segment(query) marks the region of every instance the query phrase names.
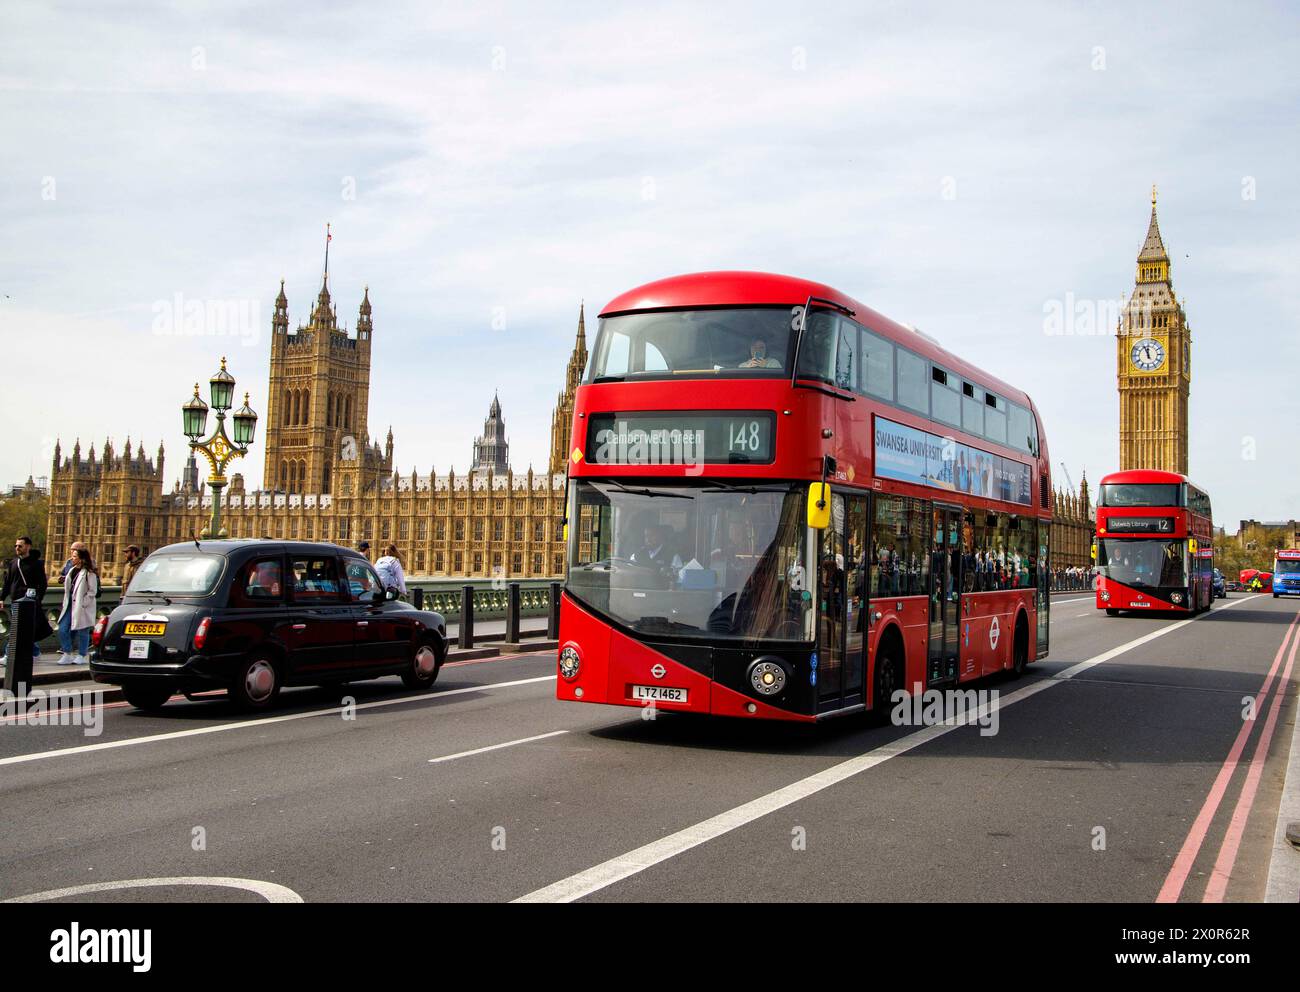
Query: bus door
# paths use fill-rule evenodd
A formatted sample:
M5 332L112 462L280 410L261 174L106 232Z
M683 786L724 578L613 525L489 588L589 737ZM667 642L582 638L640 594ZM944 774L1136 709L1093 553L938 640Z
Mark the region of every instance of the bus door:
M831 524L823 533L818 565L819 630L817 680L818 712L824 712L863 703L867 557L866 545L868 500L864 495L835 493L832 497Z
M1050 595L1049 578L1050 556L1050 534L1051 526L1049 521L1039 520L1038 524L1036 601L1037 635L1036 657L1041 658L1047 654L1050 630Z
M931 581L928 650L928 684L956 681L958 672L959 632L959 612L961 589L961 531L962 511L958 508L935 504L932 509L930 564Z
M846 587L843 555L846 507L844 494L833 493L831 505L831 524L822 532L817 562L817 593L819 610L816 677L817 710L821 712L841 709L844 685L843 675L845 648Z

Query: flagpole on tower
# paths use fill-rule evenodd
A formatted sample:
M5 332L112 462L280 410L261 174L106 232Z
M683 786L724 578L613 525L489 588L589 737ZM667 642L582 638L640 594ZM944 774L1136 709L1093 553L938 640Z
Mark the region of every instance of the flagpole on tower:
M327 234L325 250L325 263L323 281L327 286L328 278L328 264L329 244L332 239L332 235L330 231L330 223L327 222Z

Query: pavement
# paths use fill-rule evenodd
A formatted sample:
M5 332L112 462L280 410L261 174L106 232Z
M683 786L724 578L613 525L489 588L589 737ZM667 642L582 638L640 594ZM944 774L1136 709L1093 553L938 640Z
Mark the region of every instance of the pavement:
M919 728L848 717L812 727L685 716L554 700L554 650L449 660L432 691L413 694L393 678L349 685L354 707L318 689L285 690L275 712L251 717L234 712L224 698L173 701L152 715L113 701L98 710L99 725L29 725L0 715L0 805L11 828L0 862L0 900L78 886L76 899L262 901L275 897L320 901L1062 901L1252 901L1300 898L1288 880L1300 851L1276 844L1279 809L1296 809L1297 774L1285 784L1296 720L1300 603L1236 594L1199 618L1181 621L1145 616L1105 617L1083 593L1052 598L1051 653L1019 681L998 677L971 686L999 693L995 735L969 724Z

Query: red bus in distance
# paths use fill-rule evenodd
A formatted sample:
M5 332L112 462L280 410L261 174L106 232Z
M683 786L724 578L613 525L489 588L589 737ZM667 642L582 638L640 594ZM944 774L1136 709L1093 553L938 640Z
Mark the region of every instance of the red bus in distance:
M1112 617L1128 610L1152 613L1196 614L1213 604L1213 529L1210 497L1180 474L1153 470L1132 470L1109 474L1101 480L1096 505L1096 539L1094 551L1098 573L1095 605Z
M1029 396L943 349L933 339L881 315L831 286L787 276L748 272L709 272L664 279L624 293L603 308L584 381L577 389L568 468L567 577L561 605L557 692L559 699L741 717L809 721L891 704L895 691L951 686L1004 670L1019 671L1048 651L1047 565L1051 515L1049 454Z

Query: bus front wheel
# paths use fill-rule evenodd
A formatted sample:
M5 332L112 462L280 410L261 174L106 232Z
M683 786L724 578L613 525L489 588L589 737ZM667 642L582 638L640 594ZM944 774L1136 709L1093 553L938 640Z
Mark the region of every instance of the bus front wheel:
M903 654L901 642L896 632L891 630L883 638L877 651L873 690L873 713L881 717L886 716L893 702L893 696L898 690L903 688Z
M1107 616L1112 617L1116 617L1120 615L1120 610L1115 608L1106 608L1106 612Z

